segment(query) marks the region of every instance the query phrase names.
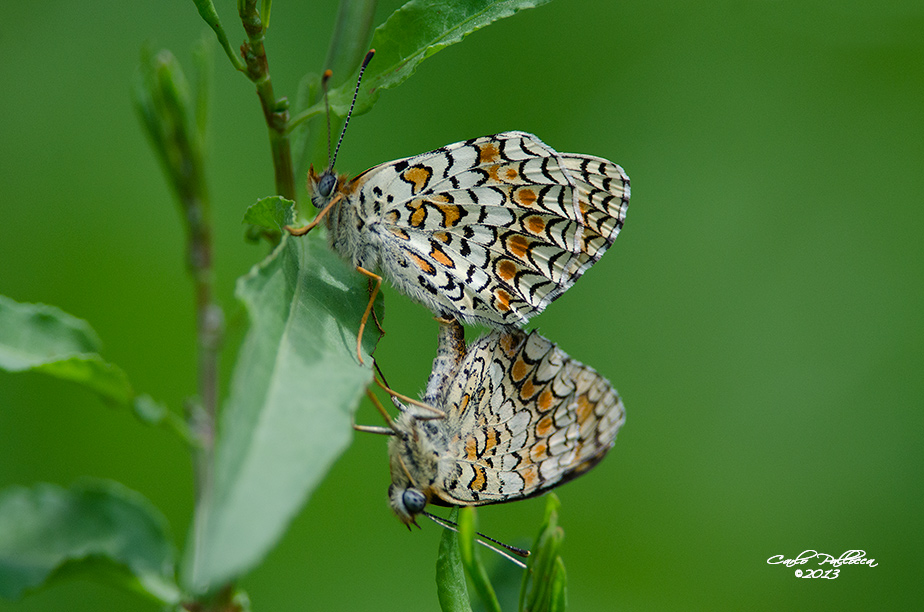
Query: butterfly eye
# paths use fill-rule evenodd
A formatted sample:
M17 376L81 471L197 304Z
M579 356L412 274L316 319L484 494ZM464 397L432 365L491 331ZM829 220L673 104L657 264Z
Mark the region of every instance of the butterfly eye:
M406 489L402 496L402 502L409 513L414 514L418 514L423 511L427 502L426 498L419 490L413 489Z
M336 184L337 180L334 174L328 171L323 174L320 178L317 187L318 194L325 199L329 197L333 191Z

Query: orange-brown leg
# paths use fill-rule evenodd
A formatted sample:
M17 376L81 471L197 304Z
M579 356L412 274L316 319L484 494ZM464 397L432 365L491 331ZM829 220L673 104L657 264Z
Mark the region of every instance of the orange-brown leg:
M358 425L353 422L353 429L357 431L388 435L394 435L397 433L394 427L391 417L368 387L365 392L373 404L383 417L388 427L370 426Z
M382 277L357 265L357 271L375 281L375 286L370 292L370 298L361 320L357 336L357 340L356 351L360 364L364 364L361 354L361 345L365 326L374 304L374 302L381 285Z
M395 391L386 385L375 376L374 382L381 388L392 396L397 398L410 404L421 408L433 413L433 417L416 417L420 419L426 419L430 418L437 419L445 418L446 414L445 412L432 406L399 393Z
M294 228L287 225L284 228L291 236L301 236L307 233L316 227L327 213L331 210L333 206L341 200L343 196L342 193L337 193L331 200L316 216L311 222L304 226L299 228Z

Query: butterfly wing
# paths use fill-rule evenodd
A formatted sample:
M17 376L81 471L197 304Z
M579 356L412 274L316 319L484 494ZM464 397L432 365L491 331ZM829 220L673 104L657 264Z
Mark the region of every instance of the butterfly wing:
M379 262L397 286L441 314L496 327L523 324L571 286L611 246L624 222L630 193L628 177L618 165L597 157L558 153L530 133L508 132L449 145L437 150L376 167L356 179L362 181L362 192L379 204L367 212L381 219L383 256Z
M585 472L602 459L614 442L617 432L625 420L625 410L619 397L609 382L592 369L570 358L548 340L537 334L494 332L471 346L458 375L448 387L441 405L448 411L446 426L450 429L449 461L442 469L441 502L451 505L471 505L506 502L540 494Z

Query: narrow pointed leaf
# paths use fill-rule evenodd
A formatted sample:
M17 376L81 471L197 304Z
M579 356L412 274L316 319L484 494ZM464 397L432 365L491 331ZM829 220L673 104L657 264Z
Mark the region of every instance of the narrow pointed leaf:
M449 529L444 529L440 542L436 568L437 593L440 606L442 612L471 612L470 602L467 590L465 575L459 548L459 538L457 533ZM457 519L458 509L454 508L448 519L456 523Z
M556 558L551 587L550 606L549 608L550 612L565 612L567 605L566 573L564 563L560 556Z
M486 610L490 612L500 612L501 608L494 589L479 556L478 552L475 548L475 509L471 507L465 507L460 510L458 524L459 532L459 545L461 560L466 571Z
M240 351L227 403L222 414L216 450L214 480L200 508L185 561L184 580L197 592L208 591L249 570L263 558L351 440L351 417L372 377L370 353L379 334L371 323L364 334L365 365L359 365L355 352L357 328L368 299L368 282L329 250L318 230L303 237L286 236L272 254L238 282L237 294L249 311L251 327Z
M366 71L354 114L361 114L372 107L381 90L397 86L409 77L423 61L445 47L460 41L467 35L500 19L508 17L523 9L534 8L551 0L455 0L448 2L444 0L411 0L390 16L373 34L372 45L378 53ZM331 106L337 114L343 116L349 106L355 83L355 77L332 91L330 97Z

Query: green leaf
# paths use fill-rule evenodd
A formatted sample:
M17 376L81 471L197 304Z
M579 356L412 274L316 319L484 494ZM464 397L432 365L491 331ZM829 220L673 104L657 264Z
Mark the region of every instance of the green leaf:
M14 372L28 370L41 365L65 359L77 354L96 353L100 347L100 340L87 322L72 316L54 307L40 304L21 304L0 294L0 368Z
M104 400L123 407L130 407L146 423L162 425L172 430L188 442L191 437L182 419L147 396L136 395L126 373L121 368L104 360L97 352L100 348L100 340L87 322L72 316L54 307L41 304L24 304L0 295L0 368L11 372L34 371L79 384L96 393Z
M444 529L440 542L436 568L437 595L442 612L471 612L471 607L467 590L466 581L459 548L459 538L458 533L449 529ZM449 516L449 521L457 522L458 509L454 507Z
M315 231L297 239L285 234L281 243L267 259L238 281L237 294L249 311L251 326L239 354L228 399L222 415L216 449L214 480L198 512L191 545L184 560L183 580L198 592L212 590L255 566L274 544L352 438L351 417L372 378L370 353L379 335L371 323L364 334L365 366L358 364L355 345L359 321L368 301L368 281L353 270L327 247L322 231Z
M78 383L97 393L104 398L122 405L130 404L134 396L133 390L126 374L121 368L105 361L99 355L91 354L89 355L76 355L72 357L38 365L31 369L62 379Z
M550 610L553 605L564 605L564 566L560 556L560 549L564 539L564 532L558 524L558 514L561 505L555 493L548 493L543 524L538 535L528 562L528 570L524 575L519 609L534 612L545 612ZM559 578L555 573L559 571L563 573ZM557 579L560 586L556 586Z
M280 196L270 196L259 200L248 208L243 219L243 223L277 232L282 232L285 226L293 224L295 218L292 201Z
M121 404L129 404L134 396L126 374L120 368L103 360L96 352L100 347L100 341L87 322L76 318L54 307L40 304L25 304L19 303L0 295L0 368L12 372L35 371L80 384L99 394L106 399Z
M329 85L332 89L349 82L351 87L355 85L354 73L368 51L375 16L376 0L342 0L339 6L337 18L333 28L323 69L329 69L333 72ZM310 121L294 133L295 138L293 148L297 162L297 176L305 176L311 162L319 164L327 164L327 119L322 98L321 77L317 74L309 74L304 76L299 85L296 109L307 109L320 101ZM331 130L336 138L342 128L342 119L335 116L331 118ZM300 123L293 117L293 123Z
M76 484L69 489L50 484L38 484L31 487L11 487L0 492L0 597L17 598L28 590L76 572L115 581L123 587L142 592L164 604L177 604L181 595L174 578L174 554L165 519L145 497L114 482L94 481Z
M493 587L489 579L486 571L475 548L475 507L465 507L460 510L458 523L459 533L459 549L462 563L485 608L489 612L501 612L500 605Z
M194 3L201 17L214 32L219 42L235 69L244 72L246 67L243 61L232 47L224 30L212 0L193 0Z
M449 2L445 0L411 0L390 16L373 34L372 46L378 52L365 73L361 90L354 111L357 115L370 110L381 90L394 87L406 80L424 60L444 48L460 41L467 35L500 19L511 16L520 10L545 4L551 0L457 0ZM355 85L355 77L330 93L331 108L342 117L349 107Z
M565 612L567 605L566 573L564 563L560 556L556 558L554 571L552 577L550 599L550 612Z

